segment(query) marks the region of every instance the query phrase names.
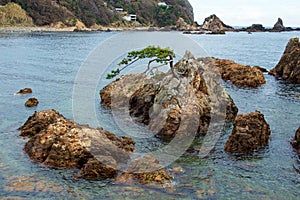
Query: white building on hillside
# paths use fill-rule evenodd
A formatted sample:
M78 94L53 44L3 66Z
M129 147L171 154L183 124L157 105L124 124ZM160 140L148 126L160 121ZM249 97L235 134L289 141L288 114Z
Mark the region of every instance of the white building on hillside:
M136 21L137 19L137 15L133 14L129 14L123 17L123 19L127 21Z
M164 6L168 7L168 5L164 2L160 2L159 1L158 6Z

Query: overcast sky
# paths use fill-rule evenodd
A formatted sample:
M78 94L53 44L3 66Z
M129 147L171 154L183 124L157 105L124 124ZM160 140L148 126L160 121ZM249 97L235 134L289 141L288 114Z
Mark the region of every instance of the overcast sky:
M202 24L205 18L212 14L216 14L224 23L233 26L250 26L251 24L258 23L262 24L265 26L273 26L277 20L278 17L282 18L283 22L285 26L295 26L300 27L300 0L189 0L192 5L194 9L195 20L200 24Z

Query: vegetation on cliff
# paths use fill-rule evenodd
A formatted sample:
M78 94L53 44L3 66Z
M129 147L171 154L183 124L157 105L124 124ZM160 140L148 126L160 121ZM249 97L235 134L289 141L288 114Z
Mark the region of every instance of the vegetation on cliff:
M12 25L16 26L21 25L29 25L27 26L33 25L32 19L28 16L27 17L26 11L25 11L18 5L13 3L9 3L2 7L0 7L0 25L4 26L8 25Z
M164 26L175 25L180 16L182 18L189 24L193 24L194 20L193 15L193 9L188 0L169 0L165 1L165 5L159 4L159 1L155 0L141 0L137 1L129 0L131 1L123 0L55 0L57 1L49 0L0 0L0 5L5 5L8 3L13 2L19 4L33 20L34 24L38 25L38 26L54 24L60 22L68 26L74 26L77 20L82 21L85 25L90 26L95 24L104 25L108 25L115 22L119 22L123 20L124 15L129 14L136 14L138 22L143 25ZM122 8L124 12L117 11L116 8Z

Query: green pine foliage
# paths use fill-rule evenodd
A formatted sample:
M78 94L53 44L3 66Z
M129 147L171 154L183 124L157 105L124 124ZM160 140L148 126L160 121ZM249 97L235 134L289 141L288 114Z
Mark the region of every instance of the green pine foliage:
M150 65L153 61L154 62L166 65L170 63L170 68L172 68L173 58L175 58L175 54L174 51L169 48L162 48L158 46L149 46L141 50L133 51L129 52L125 58L121 60L122 61L118 63L118 66L125 66L122 68L117 68L116 70L112 70L111 73L107 74L106 80L107 79L111 79L120 74L120 72L128 67L137 61L141 59L150 59L148 63L148 70L150 69Z

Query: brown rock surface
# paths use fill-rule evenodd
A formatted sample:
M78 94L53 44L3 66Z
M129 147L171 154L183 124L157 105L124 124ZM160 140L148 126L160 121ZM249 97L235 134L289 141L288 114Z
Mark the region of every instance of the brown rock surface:
M287 81L291 83L294 83L299 84L300 82L300 45L299 38L293 38L291 39L290 39L280 60L278 64L269 72L270 74Z
M235 63L235 62L231 60L212 58L205 58L201 61L208 62L209 62L214 65L218 68L223 80L228 81L237 86L248 87L258 87L266 83L262 70L263 69L256 66L251 68L250 66L245 66L241 64Z
M296 149L297 152L300 156L300 127L299 127L296 132L295 135L295 136L292 142L291 141L292 146Z
M25 102L25 106L28 107L33 107L38 105L39 103L38 99L34 98L30 98Z
M20 90L15 94L25 94L32 93L32 89L30 88L25 88Z
M101 90L100 91L100 96L102 101L101 104L110 107L121 107L129 105L129 99L134 92L139 88L144 85L145 80L146 82L146 77L145 75L137 74L132 74L130 75L126 75L119 78L114 81L106 86Z
M200 134L204 135L207 131L211 119L217 115L220 119L233 120L237 113L237 109L229 95L223 89L219 83L215 79L218 73L205 71L210 68L203 65L196 60L188 51L185 56L180 61L174 65L174 71L177 75L175 77L171 70L166 73L160 72L150 78L142 77L142 75L128 75L124 76L103 88L100 93L101 94L102 104L107 105L121 107L127 104L118 102L123 102L129 98L128 109L130 115L137 122L145 124L155 134L161 136L172 137L178 134L184 137L190 134ZM128 88L136 88L128 93ZM116 103L110 103L114 98ZM137 81L136 76L142 78Z
M19 128L21 132L20 136L29 137L29 141L25 145L24 150L33 161L42 163L56 167L76 167L81 169L80 175L88 179L111 178L116 176L118 169L123 167L127 162L131 153L134 149L135 142L131 138L125 137L118 138L111 133L102 129L93 129L89 127L80 125L65 118L56 111L54 110L46 110L48 111L35 112L33 116L29 117L27 121L23 126Z
M230 136L225 146L225 151L232 153L250 153L257 150L262 147L267 146L271 132L269 124L265 120L263 114L257 111L251 113L245 114L241 114L237 115L234 123L234 127Z

